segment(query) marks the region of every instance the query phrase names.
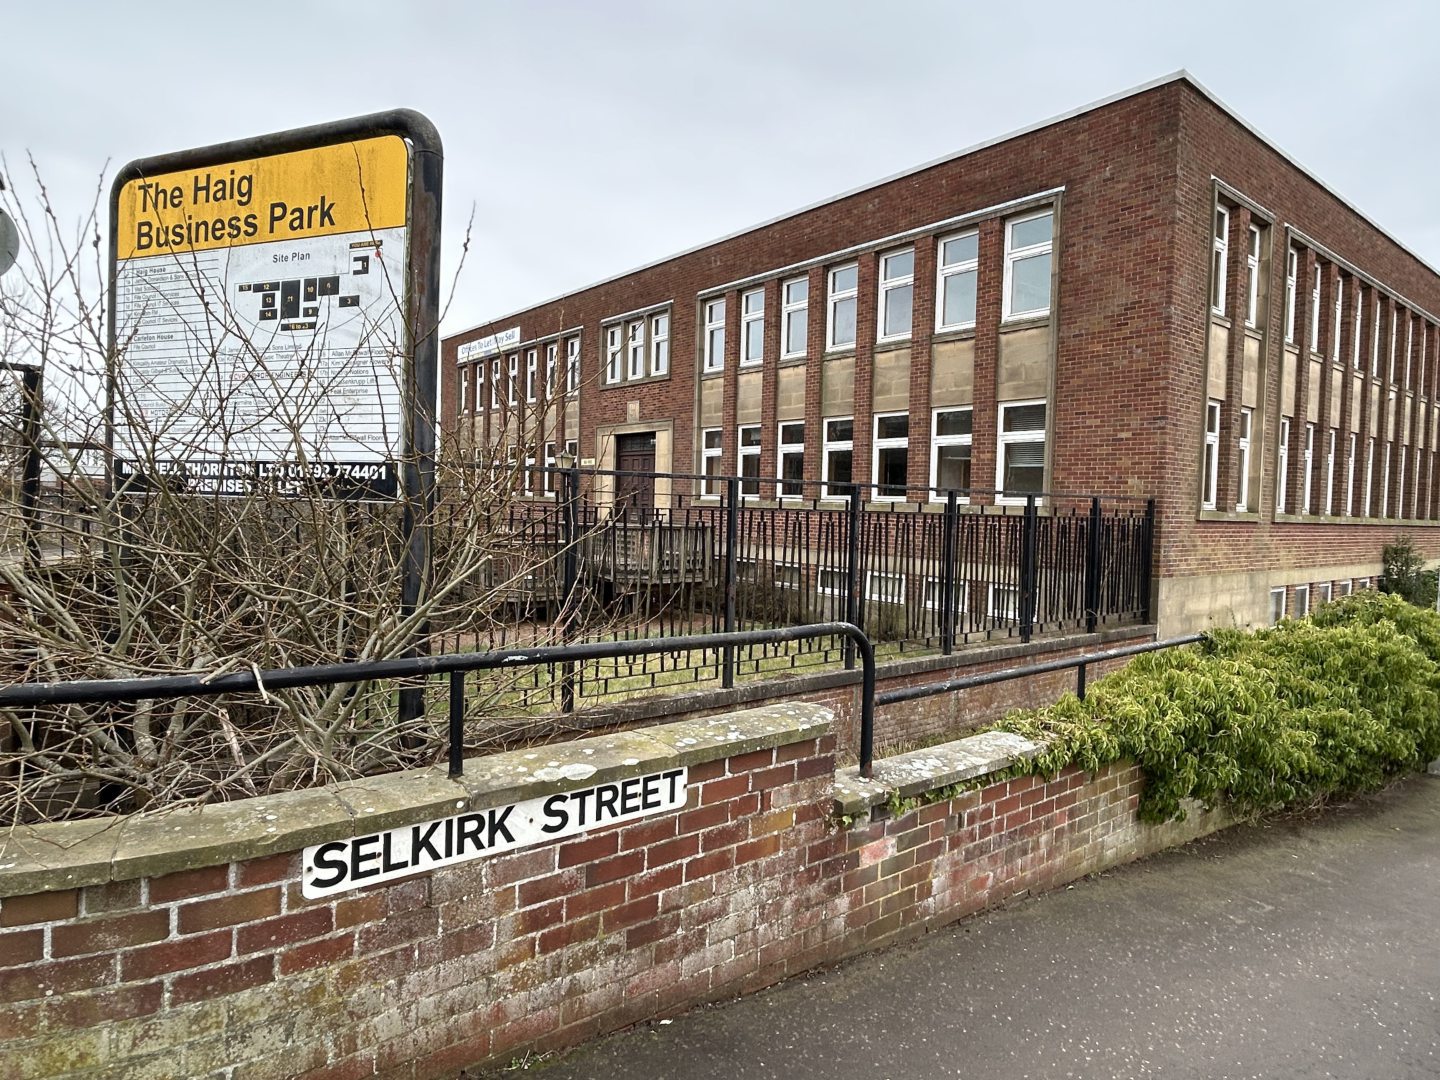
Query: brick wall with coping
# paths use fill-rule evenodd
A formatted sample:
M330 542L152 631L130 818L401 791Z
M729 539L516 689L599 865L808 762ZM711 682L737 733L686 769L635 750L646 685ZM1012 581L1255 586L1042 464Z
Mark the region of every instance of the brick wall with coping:
M873 782L836 769L829 715L820 707L762 709L472 761L462 783L430 770L116 824L73 822L10 834L0 874L0 1078L37 1076L440 1077L466 1066L579 1043L610 1030L760 987L1207 831L1219 823L1209 815L1157 830L1135 821L1140 779L1133 767L995 783L891 817L891 795L909 798L983 776L1036 749L1017 736L986 735L881 762ZM689 767L689 800L681 810L318 900L302 897L298 850L305 845L643 773L680 763ZM837 812L857 823L847 830L834 824Z

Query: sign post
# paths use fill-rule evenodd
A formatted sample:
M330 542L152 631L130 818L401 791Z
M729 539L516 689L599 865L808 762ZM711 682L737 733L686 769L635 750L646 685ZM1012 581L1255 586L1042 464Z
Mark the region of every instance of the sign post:
M423 593L433 512L442 147L434 125L417 112L399 110L133 161L121 170L111 190L108 443L113 457L112 485L122 495L162 485L175 492L209 497L292 496L399 501L404 542L401 618L413 617ZM401 721L420 715L420 691L401 691Z

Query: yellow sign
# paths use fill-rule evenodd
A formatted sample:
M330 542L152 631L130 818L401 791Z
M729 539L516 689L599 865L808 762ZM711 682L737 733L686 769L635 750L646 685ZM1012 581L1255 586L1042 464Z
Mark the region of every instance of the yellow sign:
M405 225L408 166L407 145L398 136L387 136L183 171L129 181L119 194L117 221L117 256L118 260L348 233L367 232Z

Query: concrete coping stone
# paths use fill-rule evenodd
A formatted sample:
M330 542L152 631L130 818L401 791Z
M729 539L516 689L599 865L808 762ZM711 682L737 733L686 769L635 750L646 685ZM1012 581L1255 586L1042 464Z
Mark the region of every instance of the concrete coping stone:
M838 815L856 817L868 813L873 807L887 802L893 797L912 798L955 784L976 779L1008 768L1019 761L1034 757L1045 745L1012 733L992 731L874 761L872 779L860 777L857 765L837 771L835 791L835 810Z
M699 764L822 737L830 733L833 713L821 705L788 702L731 713L467 759L463 777L450 779L442 765L223 803L130 816L14 826L0 833L0 898L135 879L300 850L309 845L381 831L672 768Z

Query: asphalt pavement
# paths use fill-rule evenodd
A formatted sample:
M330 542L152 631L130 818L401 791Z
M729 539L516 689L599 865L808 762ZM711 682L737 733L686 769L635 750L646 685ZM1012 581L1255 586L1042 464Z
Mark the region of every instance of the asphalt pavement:
M1417 776L1380 793L1314 814L1245 826L1089 879L744 999L620 1033L560 1058L519 1063L512 1074L551 1080L921 1080L932 1078L1206 1078L1407 1080L1440 1077L1440 776Z

